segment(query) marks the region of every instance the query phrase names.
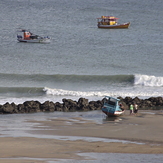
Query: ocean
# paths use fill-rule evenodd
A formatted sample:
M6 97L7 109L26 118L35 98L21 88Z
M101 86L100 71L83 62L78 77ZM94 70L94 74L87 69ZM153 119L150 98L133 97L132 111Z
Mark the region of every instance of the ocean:
M162 62L163 56L163 24L162 20L163 10L163 0L156 0L144 1L140 0L123 0L119 1L115 0L68 0L10 0L0 0L0 21L1 19L0 33L0 105L7 102L22 103L29 100L37 100L41 102L47 101L62 102L62 98L67 98L77 100L82 97L92 100L99 100L103 99L105 95L117 97L127 97L125 96L144 98L163 96L163 75L162 70L163 66ZM46 44L18 43L17 36L19 29L25 29L29 30L33 33L43 36L48 36L52 39L50 44ZM131 22L129 29L97 29L97 18L103 15L114 16L118 17L120 23Z

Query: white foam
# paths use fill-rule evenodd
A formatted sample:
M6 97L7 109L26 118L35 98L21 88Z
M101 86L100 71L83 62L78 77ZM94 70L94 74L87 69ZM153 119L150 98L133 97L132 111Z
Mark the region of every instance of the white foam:
M126 89L128 88L119 88L119 91L110 91L92 92L87 92L75 91L59 89L48 88L46 87L42 90L45 91L47 95L59 96L63 96L78 97L99 97L99 99L100 99L106 96L118 97L119 96L124 97L128 96L133 97L153 97L162 96L163 94L163 92L150 90L145 88L140 89L140 88L133 87Z
M97 92L91 91L93 92L88 92L74 91L68 90L58 89L54 89L46 87L42 90L46 92L46 94L60 96L100 96L98 97L104 96L104 93L102 92Z
M135 79L134 84L137 85L145 86L154 87L154 86L161 87L163 86L163 77L160 77L152 76L137 74L139 75L135 75Z

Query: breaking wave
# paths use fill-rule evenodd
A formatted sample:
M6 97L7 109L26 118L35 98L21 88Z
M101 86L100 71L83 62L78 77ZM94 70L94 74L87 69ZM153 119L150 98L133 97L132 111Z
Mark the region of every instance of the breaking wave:
M99 75L50 75L36 74L32 75L10 74L0 74L1 79L0 84L2 85L0 88L0 98L7 97L31 97L29 96L36 97L46 97L44 96L51 97L49 96L64 97L103 97L107 95L116 97L119 96L124 97L128 96L133 97L137 96L140 97L163 96L163 77L159 77L139 74L133 75L107 75L109 76ZM10 85L10 87L7 86Z
M163 77L150 76L146 75L141 75L137 74L139 75L135 75L135 79L134 84L137 85L145 86L152 87L162 87L163 85Z
M135 90L130 90L126 89L117 91L108 91L110 90L104 91L96 91L98 92L92 91L85 92L79 91L75 91L59 89L54 89L45 87L43 90L47 95L60 96L64 96L62 97L66 96L81 97L102 97L106 96L119 97L117 96L125 97L129 96L130 97L148 97L155 96L155 97L159 96L163 96L163 92L161 95L160 92L155 91L151 91L153 90L147 92L143 90L141 92L138 88L138 90L133 89Z

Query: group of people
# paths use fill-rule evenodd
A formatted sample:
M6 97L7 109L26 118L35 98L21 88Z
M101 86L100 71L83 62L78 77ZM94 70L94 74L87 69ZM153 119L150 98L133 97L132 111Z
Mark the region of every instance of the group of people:
M136 115L138 112L138 105L136 103L132 103L133 104L130 104L129 108L130 112L130 115ZM121 104L123 103L119 103L119 106L122 111L126 110L125 109L125 107Z
M138 106L135 102L134 104L131 104L129 110L130 108L130 115L133 115L138 113Z

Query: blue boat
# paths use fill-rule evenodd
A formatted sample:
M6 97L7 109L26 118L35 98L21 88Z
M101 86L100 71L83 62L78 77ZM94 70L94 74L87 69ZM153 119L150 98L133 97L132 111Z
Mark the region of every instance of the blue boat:
M121 109L123 108L119 105L121 105L120 103L120 99L115 98L107 96L105 96L104 103L103 108L102 106L102 111L108 116L119 116L123 114L124 113L124 109Z

